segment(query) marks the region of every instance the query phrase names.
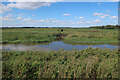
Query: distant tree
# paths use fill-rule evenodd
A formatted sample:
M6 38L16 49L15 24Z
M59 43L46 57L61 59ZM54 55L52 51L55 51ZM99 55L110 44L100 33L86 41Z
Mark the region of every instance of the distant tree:
M119 25L108 25L104 26L105 25L101 26L97 26L91 27L89 28L101 29L118 29L119 27Z

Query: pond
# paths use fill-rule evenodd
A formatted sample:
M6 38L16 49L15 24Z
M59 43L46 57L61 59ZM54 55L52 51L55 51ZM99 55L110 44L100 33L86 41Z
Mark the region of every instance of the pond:
M2 45L2 50L9 51L41 51L39 50L48 51L57 51L62 48L65 50L71 50L75 48L75 49L80 50L85 49L91 46L91 47L96 48L100 47L98 48L104 48L105 47L111 49L119 48L118 47L118 45L104 44L93 44L95 45L91 44L69 44L65 43L62 41L53 41L55 42L48 43L34 44L29 45L31 44L27 45L28 44L8 44Z

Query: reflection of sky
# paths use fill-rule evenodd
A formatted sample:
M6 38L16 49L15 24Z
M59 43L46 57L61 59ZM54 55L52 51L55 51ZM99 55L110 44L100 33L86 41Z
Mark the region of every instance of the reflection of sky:
M0 45L0 49L2 49L2 45Z
M118 46L106 44L94 45L75 45L67 44L61 41L55 41L49 44L44 44L30 45L22 45L18 44L18 45L13 44L11 45L12 44L7 45L3 45L3 50L7 50L10 51L8 50L17 51L34 51L32 50L37 51L42 50L43 51L58 50L62 48L65 50L70 50L74 49L74 48L78 50L85 49L91 46L91 47L96 48L100 47L98 48L104 48L105 47L110 49L114 49L119 47Z
M38 47L31 45L32 46L20 45L16 45L12 44L14 45L3 45L3 49L2 47L3 50L12 51L50 51L50 50L46 48Z

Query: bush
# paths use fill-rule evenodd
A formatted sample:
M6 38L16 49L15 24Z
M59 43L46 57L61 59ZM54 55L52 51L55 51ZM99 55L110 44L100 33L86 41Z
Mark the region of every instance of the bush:
M98 48L93 48L91 47L84 50L79 50L65 51L62 49L58 51L47 52L37 51L23 51L19 52L15 51L8 51L10 52L3 51L3 59L2 57L3 63L2 74L3 78L118 78L118 53L118 49L112 50L106 48L102 49Z

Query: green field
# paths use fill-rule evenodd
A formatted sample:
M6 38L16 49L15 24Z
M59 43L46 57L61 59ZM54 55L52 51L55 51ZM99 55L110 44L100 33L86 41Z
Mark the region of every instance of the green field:
M2 43L30 43L34 43L51 42L57 40L63 39L62 40L64 41L62 42L71 43L116 43L117 45L118 41L118 30L116 29L101 29L85 28L76 28L78 29L72 28L63 28L63 31L59 31L62 29L54 28L12 28L8 29L8 28L6 29L2 29Z
M80 50L64 51L62 49L58 51L47 52L37 51L19 51L21 52L11 51L7 52L3 51L3 75L2 73L3 78L31 78L29 79L36 78L118 78L118 70L119 72L118 65L118 51L117 49L111 50L106 48L102 49L98 48L92 48L90 47L84 50Z

